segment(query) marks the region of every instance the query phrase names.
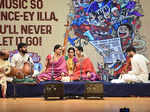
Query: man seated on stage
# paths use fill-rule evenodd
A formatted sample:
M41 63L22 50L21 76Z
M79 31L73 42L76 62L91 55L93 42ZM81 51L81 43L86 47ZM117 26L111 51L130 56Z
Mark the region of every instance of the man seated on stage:
M58 44L54 46L54 55L49 54L46 59L46 63L45 67L44 72L42 72L37 78L38 83L39 81L54 80L61 80L62 76L68 75L67 71L67 67L66 63L65 58L62 54L62 46Z
M17 47L18 49L18 53L13 55L13 57L11 59L11 66L16 68L17 70L16 77L19 78L26 78L33 75L34 71L33 68L34 64L32 58L26 53L28 53L27 49L27 45L24 43L20 43L20 45L19 43Z
M10 82L14 79L13 78L9 77L6 76L11 72L11 69L10 64L8 60L9 54L9 52L5 50L1 50L0 53L0 83L1 87L2 97L5 98L6 96L7 85L7 81L11 81Z
M83 47L79 46L77 47L76 48L76 53L77 61L75 67L74 73L71 77L71 80L87 80L94 81L99 80L99 78L95 71L94 67L90 59L89 58L84 56L83 53Z
M128 47L126 51L128 55L131 59L131 69L133 69L126 74L121 74L119 78L120 79L115 79L110 82L114 83L122 83L137 82L148 82L148 71L147 64L149 64L149 60L144 56L140 54L136 54L136 51L134 47L133 46L129 46L131 47Z

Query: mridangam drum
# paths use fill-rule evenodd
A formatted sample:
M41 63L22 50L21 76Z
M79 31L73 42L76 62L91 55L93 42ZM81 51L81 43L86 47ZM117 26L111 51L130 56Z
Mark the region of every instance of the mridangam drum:
M24 74L21 69L17 69L16 67L10 67L10 71L7 75L6 73L6 76L11 77L15 77L19 79L23 79L24 78Z
M6 67L5 70L6 73L5 74L10 77L15 77L19 79L22 79L26 77L24 76L32 75L34 71L33 68L33 66L26 62L25 64L24 62L24 65L22 69L19 69L15 67Z
M25 62L23 68L22 69L25 76L32 75L34 71L33 66L31 63L27 62Z

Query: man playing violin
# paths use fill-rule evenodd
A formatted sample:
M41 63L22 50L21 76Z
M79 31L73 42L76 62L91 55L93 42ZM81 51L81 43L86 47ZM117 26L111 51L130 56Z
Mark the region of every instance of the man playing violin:
M110 82L114 83L129 83L134 82L138 83L138 82L142 83L141 82L145 83L149 82L148 79L148 74L149 74L148 70L148 66L147 66L150 62L144 55L138 54L137 55L136 50L133 46L129 46L126 50L128 56L130 57L129 64L127 64L127 67L130 63L130 59L131 61L131 71L127 71L129 72L127 74L126 71L122 74L120 75L119 79L115 79Z

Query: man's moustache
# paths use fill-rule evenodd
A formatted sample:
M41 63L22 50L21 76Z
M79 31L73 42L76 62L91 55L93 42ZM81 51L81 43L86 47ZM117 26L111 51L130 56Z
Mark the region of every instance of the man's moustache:
M129 57L134 57L131 55L129 55Z
M22 53L28 53L28 51L22 51Z

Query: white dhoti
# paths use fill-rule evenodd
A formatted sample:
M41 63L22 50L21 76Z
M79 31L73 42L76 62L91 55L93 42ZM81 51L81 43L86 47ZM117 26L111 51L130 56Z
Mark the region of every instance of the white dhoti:
M124 83L137 82L141 82L145 83L148 82L148 73L149 73L148 71L147 64L150 63L150 62L147 58L142 55L138 54L135 54L131 59L131 66L132 70L127 73L129 74L126 74L120 75L119 79L115 79L110 82L115 83Z
M118 78L120 79L115 79L110 82L115 83L124 83L137 82L137 83L140 82L147 82L148 81L147 78L148 80L148 75L144 74L139 75L131 74L125 74L123 75L122 75Z
M124 83L126 82L122 79L115 79L111 80L111 83Z
M125 83L134 82L138 82L138 80L136 76L137 75L131 74L123 74L125 75L120 75L119 79L115 79L110 82L115 83Z

